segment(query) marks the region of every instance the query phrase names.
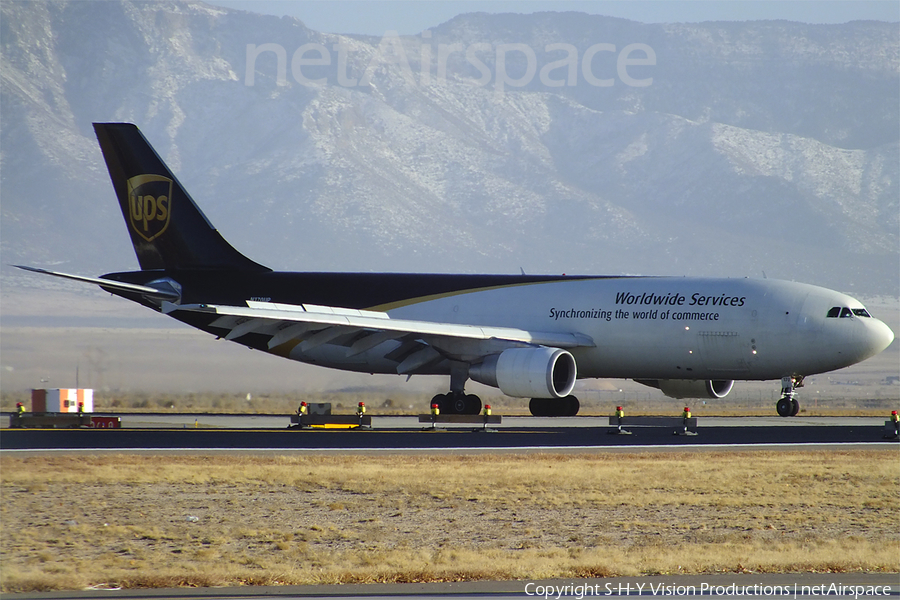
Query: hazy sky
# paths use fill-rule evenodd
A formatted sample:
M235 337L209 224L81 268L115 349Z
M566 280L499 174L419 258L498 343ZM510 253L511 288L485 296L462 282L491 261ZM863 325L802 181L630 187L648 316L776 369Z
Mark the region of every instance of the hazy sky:
M647 23L781 19L811 23L841 23L854 20L900 21L900 3L895 0L823 1L808 0L792 1L766 0L615 0L607 1L569 0L533 0L517 1L483 0L206 0L211 4L266 14L295 16L311 28L322 32L380 35L389 30L396 30L401 34L412 35L444 22L459 14L471 12L499 13L504 12L528 13L544 11L575 11L619 17Z

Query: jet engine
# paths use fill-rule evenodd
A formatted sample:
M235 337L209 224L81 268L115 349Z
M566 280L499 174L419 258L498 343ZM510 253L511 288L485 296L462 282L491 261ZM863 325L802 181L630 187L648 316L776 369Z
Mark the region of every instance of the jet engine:
M659 389L667 396L678 399L689 398L709 398L713 399L725 397L731 390L734 384L734 380L634 380L639 383Z
M508 349L499 354L486 357L484 361L469 368L469 377L478 382L498 388L506 395L514 397L543 398L562 398L568 396L574 387L576 376L576 363L574 357L568 352L562 349L546 347Z

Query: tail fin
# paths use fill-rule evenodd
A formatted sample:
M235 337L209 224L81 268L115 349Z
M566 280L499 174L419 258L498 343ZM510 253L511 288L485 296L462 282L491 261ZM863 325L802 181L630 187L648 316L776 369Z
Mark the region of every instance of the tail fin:
M237 251L218 233L134 124L126 123L95 123L94 128L140 265L143 270L220 269L244 271L266 271L271 270L254 262Z

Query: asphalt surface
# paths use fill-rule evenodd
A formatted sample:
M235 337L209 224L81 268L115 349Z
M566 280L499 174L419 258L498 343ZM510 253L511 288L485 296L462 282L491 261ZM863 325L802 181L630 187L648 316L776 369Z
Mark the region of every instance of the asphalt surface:
M626 426L631 435L619 435L605 417L580 417L565 419L522 417L505 418L501 425L486 430L480 425L439 425L434 429L412 417L374 417L372 429L289 429L289 416L207 415L121 415L123 429L4 429L0 437L0 450L117 450L132 449L151 450L378 450L571 449L645 447L751 447L781 445L882 444L891 442L885 439L884 418L813 418L795 419L774 417L712 418L698 419L697 435L685 435L676 418L672 426L656 427Z

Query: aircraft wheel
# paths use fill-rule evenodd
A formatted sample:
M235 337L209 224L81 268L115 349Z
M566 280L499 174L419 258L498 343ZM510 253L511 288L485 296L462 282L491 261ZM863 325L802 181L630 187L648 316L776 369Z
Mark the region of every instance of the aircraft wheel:
M437 404L440 411L442 413L449 411L447 400L447 395L443 394L438 394L433 397L430 404Z
M778 415L782 417L786 417L791 416L793 409L793 403L791 398L786 397L782 397L776 404L776 408ZM798 409L799 411L799 404Z
M477 415L481 412L482 404L482 400L476 395L470 394L465 396L466 410L466 414L473 415Z
M796 416L798 415L800 410L800 406L799 402L795 399L791 399L791 411L790 416Z
M571 395L564 398L558 399L532 398L529 404L529 410L533 416L548 416L552 417L561 416L576 416L580 408L580 404L577 397Z
M546 399L536 398L531 398L529 405L529 410L533 416L552 416L549 411L549 407Z
M450 414L470 414L468 410L470 403L467 396L463 394L451 394L446 394L445 398L446 412ZM442 413L444 410L442 406Z

